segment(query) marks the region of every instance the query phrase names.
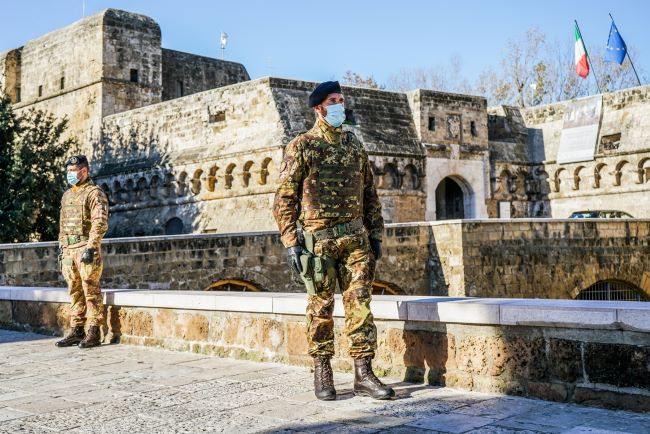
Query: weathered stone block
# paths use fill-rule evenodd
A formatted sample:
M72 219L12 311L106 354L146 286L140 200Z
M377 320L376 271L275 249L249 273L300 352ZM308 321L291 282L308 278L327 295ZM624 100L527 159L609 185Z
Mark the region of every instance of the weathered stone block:
M613 385L620 387L637 387L646 389L650 388L650 347L644 347L620 344L589 343L585 345L585 369L589 383L601 383Z
M549 339L548 366L550 380L557 380L572 383L579 381L582 377L583 373L582 369L581 342L561 339Z

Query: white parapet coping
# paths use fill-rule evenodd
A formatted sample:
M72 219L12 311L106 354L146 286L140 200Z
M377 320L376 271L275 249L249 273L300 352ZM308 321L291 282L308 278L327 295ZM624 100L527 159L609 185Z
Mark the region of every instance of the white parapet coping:
M468 324L497 325L520 325L570 328L615 329L650 332L650 302L613 302L540 299L479 298L375 295L371 307L375 318L382 320L417 321ZM107 289L103 291L105 304L133 307L156 308L304 315L307 303L307 295L299 293L191 291L160 290ZM69 297L65 288L0 286L0 300L69 303ZM336 295L334 316L344 317L341 295Z

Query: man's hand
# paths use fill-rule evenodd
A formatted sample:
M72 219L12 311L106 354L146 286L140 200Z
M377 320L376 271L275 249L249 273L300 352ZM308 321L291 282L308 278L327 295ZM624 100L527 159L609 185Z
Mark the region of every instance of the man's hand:
M302 274L303 270L301 265L300 258L303 252L302 246L297 245L292 247L287 248L287 260L291 269L298 274Z
M382 256L382 252L381 241L378 240L373 238L370 238L370 246L373 253L375 257L375 260L379 260Z
M81 263L89 264L93 262L94 260L95 255L97 252L97 250L93 248L87 248L83 253L80 259Z

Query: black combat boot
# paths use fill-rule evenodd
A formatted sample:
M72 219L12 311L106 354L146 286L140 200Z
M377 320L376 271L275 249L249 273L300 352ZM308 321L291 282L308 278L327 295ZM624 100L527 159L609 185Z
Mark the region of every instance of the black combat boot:
M66 347L76 345L80 343L86 336L84 329L84 326L74 326L63 338L54 344L58 347Z
M100 338L100 331L99 326L89 326L88 332L86 336L78 345L79 348L89 348L101 345Z
M394 390L390 387L383 384L375 375L372 369L371 361L370 357L354 359L355 370L354 389L355 395L366 396L381 400L388 399L396 395Z
M328 401L331 400L336 400L336 391L333 382L333 372L331 367L329 358L320 358L316 357L314 360L314 382L315 396L320 400Z

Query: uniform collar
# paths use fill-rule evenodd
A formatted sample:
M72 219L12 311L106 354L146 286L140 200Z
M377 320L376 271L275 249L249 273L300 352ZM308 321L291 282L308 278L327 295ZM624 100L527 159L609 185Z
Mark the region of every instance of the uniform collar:
M72 191L78 191L82 189L86 186L88 185L92 185L93 183L90 177L87 178L87 179L71 187Z
M342 127L335 128L330 125L326 122L320 117L317 117L316 123L312 129L316 135L322 138L326 141L331 144L341 144Z

